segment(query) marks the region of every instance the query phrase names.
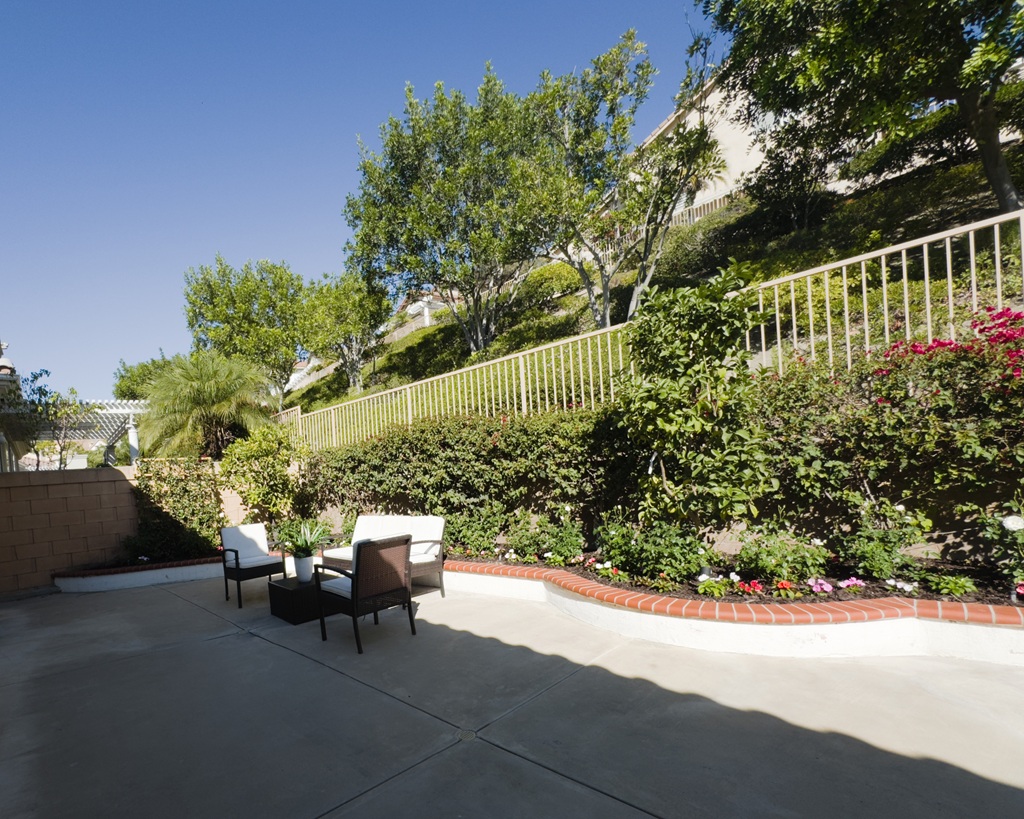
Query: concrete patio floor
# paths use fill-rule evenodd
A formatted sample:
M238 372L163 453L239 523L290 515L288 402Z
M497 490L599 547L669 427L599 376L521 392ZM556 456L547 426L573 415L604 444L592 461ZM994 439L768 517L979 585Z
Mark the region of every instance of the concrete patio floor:
M60 594L0 604L0 813L5 817L395 817L602 817L855 816L942 817L1018 815L1024 810L1024 668L930 658L796 660L702 652L633 640L594 628L541 604L453 591L417 597L417 636L411 636L404 613L393 610L362 626L365 654L357 655L348 618L332 617L323 643L316 622L293 626L270 616L264 582L243 583L245 609L224 601L222 580L201 581L93 594Z

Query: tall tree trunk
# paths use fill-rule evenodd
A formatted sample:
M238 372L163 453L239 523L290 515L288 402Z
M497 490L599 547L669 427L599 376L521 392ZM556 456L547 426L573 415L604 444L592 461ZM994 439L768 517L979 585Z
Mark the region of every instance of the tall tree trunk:
M968 91L957 97L957 103L971 135L977 147L986 177L997 199L1000 211L1004 213L1020 209L1024 204L1010 173L1001 145L999 135L999 124L994 107L994 101L992 97L983 103L980 92Z

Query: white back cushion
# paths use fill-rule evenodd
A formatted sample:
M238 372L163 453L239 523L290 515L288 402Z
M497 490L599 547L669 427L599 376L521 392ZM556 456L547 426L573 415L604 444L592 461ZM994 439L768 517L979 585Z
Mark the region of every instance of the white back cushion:
M269 551L266 528L263 523L256 523L220 529L223 548L237 550L240 566L256 565L268 562ZM234 564L234 554L228 552L226 556L229 564Z
M428 555L435 557L439 554L445 523L444 517L435 516L399 515L360 515L357 519L352 537L353 544L361 540L374 539L407 533L411 535L411 556Z

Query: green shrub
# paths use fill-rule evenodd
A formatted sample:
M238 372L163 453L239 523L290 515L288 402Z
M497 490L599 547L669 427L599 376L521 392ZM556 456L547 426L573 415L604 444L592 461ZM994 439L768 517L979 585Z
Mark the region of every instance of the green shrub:
M716 559L692 527L681 526L662 521L655 522L642 529L623 520L617 511L606 516L596 534L596 541L601 553L601 559L630 575L654 580L661 579L679 582L696 575L701 567Z
M917 561L905 551L922 541L925 529L930 528L931 522L906 511L902 504L894 504L884 499L880 501L863 501L861 505L862 525L855 533L841 539L840 553L843 558L855 565L859 572L881 580L916 575Z
M445 532L445 539L450 552L470 556L495 557L498 552L496 541L507 522L507 517L500 504L492 502L483 502L446 515Z
M473 516L490 504L506 517L521 508L537 514L572 503L578 519L585 527L602 511L629 494L635 483L638 464L612 407L597 410L543 413L520 418L458 417L420 420L407 427L396 427L369 441L317 453L303 466L297 502L312 515L334 506L357 513L373 510L403 513Z
M125 540L125 546L132 559L162 562L216 556L219 543L219 529L227 523L223 518L213 461L173 460L142 460L138 461L136 492L139 519L138 534Z
M830 553L821 542L808 541L788 531L764 529L745 533L742 547L735 560L737 570L757 579L766 579L773 582L781 580L796 583L825 575Z
M521 510L512 517L506 540L506 558L510 553L519 559L539 558L551 566L563 566L581 562L584 543L582 530L578 522L572 519L565 509L556 521L545 515L534 515L525 510Z
M237 492L248 509L247 521L274 523L291 514L298 483L292 469L294 463L309 453L307 447L295 440L290 427L278 425L270 425L253 430L246 438L235 441L226 449L221 464L221 474L226 484Z
M753 385L747 374L750 355L744 347L745 335L760 315L751 309L751 294L738 295L744 283L740 266L734 266L713 280L698 287L663 292L652 291L634 321L626 329L635 374L623 386L619 396L628 433L640 449L652 453L641 514L652 519L676 519L697 528L757 515L756 500L773 485L772 468L764 451L761 423L746 411Z

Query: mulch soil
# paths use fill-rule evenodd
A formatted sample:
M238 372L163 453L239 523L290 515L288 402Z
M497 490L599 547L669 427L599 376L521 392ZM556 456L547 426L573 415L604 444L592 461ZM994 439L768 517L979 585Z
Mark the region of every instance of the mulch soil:
M826 578L835 591L827 594L816 594L808 587L795 583L793 587L803 595L795 599L774 597L770 594L730 594L717 598L699 594L696 579L688 581L669 591L658 590L639 582L631 581L613 582L579 566L566 566L563 570L616 589L633 589L639 592L685 599L734 603L754 603L783 605L899 597L908 598L907 594L898 590L882 581L866 578L848 568L837 566ZM935 559L921 561L925 574L969 575L977 584L978 592L957 597L935 593L928 589L926 582L920 581L913 597L917 599L951 601L997 605L1013 605L1024 606L1024 600L1011 602L1009 581L1002 575L982 569ZM858 593L839 588L838 582L853 575L865 581L865 587ZM508 563L453 554L449 556L463 561L510 565L545 565L541 564ZM732 569L726 566L713 566L715 573L727 576Z

